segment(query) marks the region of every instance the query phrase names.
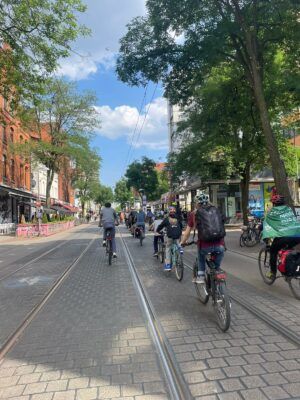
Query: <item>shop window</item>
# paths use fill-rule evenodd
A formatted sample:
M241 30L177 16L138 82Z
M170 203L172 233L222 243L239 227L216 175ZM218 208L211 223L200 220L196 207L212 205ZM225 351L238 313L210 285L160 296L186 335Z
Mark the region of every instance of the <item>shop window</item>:
M2 139L3 143L5 143L6 145L7 141L7 135L6 126L3 125L2 128Z
M3 179L5 179L6 181L7 177L7 159L6 155L3 155L2 160L2 165L3 175Z
M10 169L11 181L13 181L14 183L15 179L15 163L13 159L12 159L10 163Z

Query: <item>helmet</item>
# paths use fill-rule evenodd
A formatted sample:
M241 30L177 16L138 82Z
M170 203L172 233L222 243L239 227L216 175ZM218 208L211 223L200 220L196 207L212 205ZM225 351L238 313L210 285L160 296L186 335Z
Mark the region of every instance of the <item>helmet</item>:
M208 204L209 200L209 196L207 194L203 193L202 193L198 195L196 195L194 199L195 203L199 204L204 205Z
M275 194L271 197L271 201L273 204L274 205L278 206L283 205L285 204L285 200L284 196L276 194Z

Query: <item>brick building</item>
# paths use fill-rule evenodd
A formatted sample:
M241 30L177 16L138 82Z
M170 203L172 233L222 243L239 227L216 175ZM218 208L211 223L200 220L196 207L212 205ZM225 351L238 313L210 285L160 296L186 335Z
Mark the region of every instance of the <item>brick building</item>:
M0 169L0 223L19 223L24 216L25 220L29 220L31 216L31 201L32 197L31 190L31 168L29 159L20 155L13 154L12 145L26 143L30 138L30 134L21 128L20 122L13 117L10 111L8 102L4 98L0 96L0 158L1 162Z

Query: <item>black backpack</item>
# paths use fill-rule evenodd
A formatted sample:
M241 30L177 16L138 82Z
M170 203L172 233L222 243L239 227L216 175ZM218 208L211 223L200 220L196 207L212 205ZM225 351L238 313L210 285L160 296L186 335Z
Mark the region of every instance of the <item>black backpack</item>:
M170 217L168 220L168 223L166 227L166 233L168 238L175 239L179 239L182 233L182 230L180 224L178 220L172 218L170 222Z
M212 242L217 241L225 237L226 233L222 216L220 212L216 207L209 205L210 206L201 207L196 213L196 224L198 232L199 239L206 242Z
M290 276L295 276L299 277L300 275L300 252L298 251L290 251L286 258L285 263L285 275Z

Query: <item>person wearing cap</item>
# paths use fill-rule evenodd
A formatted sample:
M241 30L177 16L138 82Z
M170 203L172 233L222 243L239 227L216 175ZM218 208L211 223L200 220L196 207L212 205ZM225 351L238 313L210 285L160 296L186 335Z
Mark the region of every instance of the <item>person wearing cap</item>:
M216 268L220 268L220 266L224 256L225 246L224 238L216 241L211 242L207 242L200 239L198 231L198 238L197 242L198 252L198 273L197 277L193 277L193 283L202 284L205 282L206 255L211 252L216 252L218 253L215 259ZM197 230L196 213L201 207L205 207L212 206L209 201L209 197L206 193L199 194L201 195L196 195L194 199L195 205L195 210L191 212L188 217L187 226L181 241L182 246L186 243L189 237L191 232Z

